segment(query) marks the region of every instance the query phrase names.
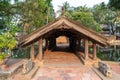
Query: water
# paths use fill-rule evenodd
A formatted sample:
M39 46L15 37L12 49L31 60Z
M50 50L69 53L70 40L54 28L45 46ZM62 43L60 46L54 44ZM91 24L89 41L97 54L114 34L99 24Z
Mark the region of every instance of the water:
M97 55L99 59L100 58L101 60L112 61L120 61L120 46L110 46L112 47L102 49L99 51Z
M30 56L30 47L26 47L28 48L19 48L12 50L11 57L12 58L17 58L15 59L24 58L28 58L29 60ZM35 45L35 49L34 47L35 51L35 56L38 52L38 45Z
M30 53L29 55L30 51L30 48L24 48L26 49L18 48L13 50L12 49L11 58L17 58L15 59L24 58L30 58Z

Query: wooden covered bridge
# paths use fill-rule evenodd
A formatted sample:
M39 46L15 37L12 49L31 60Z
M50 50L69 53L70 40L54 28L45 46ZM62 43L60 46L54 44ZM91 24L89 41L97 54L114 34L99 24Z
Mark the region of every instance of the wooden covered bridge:
M89 51L89 44L93 45L92 46L92 58L93 60L97 58L96 55L96 46L98 45L102 46L106 46L109 45L109 41L108 38L107 38L103 36L99 33L92 30L76 22L65 17L60 17L56 19L52 22L51 22L48 24L44 26L39 28L23 38L19 43L19 46L23 48L30 46L31 46L30 55L30 56L32 60L36 59L35 54L34 45L37 41L37 43L39 46L37 56L39 56L39 60L45 59L44 58L43 53L44 55L43 46L43 39L45 42L45 49L51 50L52 48L56 47L56 38L58 38L60 36L64 36L68 37L69 41L69 46L71 50L77 51L77 48L81 48L81 46L83 47L82 50L84 54L84 59L86 60L88 59Z

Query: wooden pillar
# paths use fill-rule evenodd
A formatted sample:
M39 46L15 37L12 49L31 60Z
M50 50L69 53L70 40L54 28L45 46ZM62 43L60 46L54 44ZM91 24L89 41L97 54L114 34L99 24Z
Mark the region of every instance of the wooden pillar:
M70 40L70 47L73 51L74 47L73 48L74 45L74 41L72 37Z
M48 44L49 46L48 42L48 39L46 39L46 50L48 50Z
M31 60L34 60L35 59L34 50L34 44L32 44L31 47L30 56Z
M49 41L49 49L51 50L53 47L53 38L50 38Z
M49 41L48 49L50 50L51 44L51 39L47 40Z
M39 43L39 59L42 60L43 52L43 50L42 43L43 45L42 38L40 38Z
M72 39L70 37L69 42L70 48L72 48Z
M51 39L53 40L53 44L52 42L53 47L52 48L56 47L56 38Z
M96 45L97 44L93 43L93 59L94 59L98 58L96 56Z
M85 59L88 59L88 52L89 44L88 46L89 42L88 44L88 39L86 39L85 38L84 43L85 55Z

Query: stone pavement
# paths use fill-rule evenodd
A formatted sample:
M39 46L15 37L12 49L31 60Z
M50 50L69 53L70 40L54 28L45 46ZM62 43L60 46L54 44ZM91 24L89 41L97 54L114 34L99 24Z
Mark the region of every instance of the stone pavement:
M120 62L110 61L103 61L106 63L110 65L113 71L120 75Z
M120 75L113 71L112 72L112 77L107 77L100 72L98 68L99 67L94 67L93 69L95 73L96 71L96 75L97 73L101 79L104 80L120 80Z
M31 80L102 80L90 69L92 68L84 67L77 67L79 66L73 67L58 67L52 66L50 67L43 67L40 69L39 70L37 73L37 75Z
M120 75L120 65L111 65L113 71L114 71L118 74Z
M113 71L117 72L116 73L120 74L120 65L116 65L118 66L111 66Z
M60 51L54 52L49 52L51 51L47 52L44 55L44 66L41 67L36 74L32 80L101 80L91 68L92 67L82 65L81 61L79 60L75 54L68 52L58 52Z

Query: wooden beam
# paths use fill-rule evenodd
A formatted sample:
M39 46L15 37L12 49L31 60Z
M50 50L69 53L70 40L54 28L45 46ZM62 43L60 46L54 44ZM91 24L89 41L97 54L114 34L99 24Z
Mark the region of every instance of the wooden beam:
M93 43L93 59L94 59L98 58L96 56L96 45L97 44Z
M31 60L34 60L35 59L34 50L34 44L32 44L31 47L30 56Z
M39 43L39 54L38 52L39 56L39 60L42 60L43 53L43 49L42 45L43 43L42 38L40 38Z
M88 46L89 42L88 44L88 39L85 39L84 43L85 47L84 45L85 51L85 59L88 59L88 52L89 44Z

